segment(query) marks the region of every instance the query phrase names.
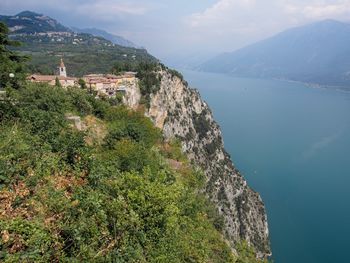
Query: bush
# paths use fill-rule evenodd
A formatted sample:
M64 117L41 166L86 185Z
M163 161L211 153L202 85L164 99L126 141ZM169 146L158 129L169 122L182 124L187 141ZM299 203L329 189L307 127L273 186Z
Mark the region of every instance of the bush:
M31 84L8 93L14 103L6 106L0 128L0 179L2 200L0 207L6 212L0 215L0 231L2 235L0 246L0 260L6 262L138 262L234 262L234 257L219 231L222 229L222 219L202 193L205 180L203 172L192 168L182 152L179 142L170 142L170 150L163 141L160 132L142 113L131 111L123 106L111 106L110 102L95 98L79 90L71 89L66 90L40 85ZM92 148L86 144L86 134L70 126L65 119L66 112L84 115L89 114L102 118L94 124L107 127L106 135L101 136L102 143ZM182 164L180 169L174 170L168 165L166 158L173 158Z
M15 218L13 219L0 221L0 230L3 236L0 246L1 247L0 258L3 262L48 262L55 258L58 258L60 253L55 249L55 237L50 234L49 230L36 220L32 220L30 221L19 218Z

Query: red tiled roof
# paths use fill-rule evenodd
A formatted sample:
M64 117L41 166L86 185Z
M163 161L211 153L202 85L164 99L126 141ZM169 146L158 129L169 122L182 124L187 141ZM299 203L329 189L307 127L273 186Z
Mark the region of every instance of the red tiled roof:
M27 80L44 81L51 81L56 79L57 77L60 80L77 80L77 78L71 77L67 77L55 75L42 75L34 74L27 77Z
M85 75L84 78L93 78L102 77L105 75L101 74L87 74L89 75Z

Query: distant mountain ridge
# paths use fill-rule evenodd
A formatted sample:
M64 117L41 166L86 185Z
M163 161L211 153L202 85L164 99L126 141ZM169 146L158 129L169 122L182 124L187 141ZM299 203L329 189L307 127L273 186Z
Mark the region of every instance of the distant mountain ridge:
M5 22L8 26L12 35L23 34L43 33L56 32L82 33L104 38L105 39L110 41L113 43L124 47L141 48L132 42L120 36L114 35L107 32L103 30L95 28L89 28L81 29L74 27L70 28L63 25L54 19L48 16L34 12L30 11L24 11L12 16L6 16L0 15L0 21Z
M69 28L64 26L55 20L47 16L30 11L23 11L14 16L6 16L0 15L0 21L5 22L8 26L10 30L11 34L32 33L58 32L73 32Z
M106 31L100 29L94 28L86 28L82 29L74 27L71 28L74 32L79 33L85 33L90 34L96 36L102 37L110 41L115 44L122 46L136 48L141 48L132 42L120 36L112 34Z
M199 67L200 70L211 72L226 73L242 77L271 78L277 78L303 82L325 86L333 86L350 89L350 24L332 20L326 20L300 27L290 29L267 39L233 52L222 54L206 62Z

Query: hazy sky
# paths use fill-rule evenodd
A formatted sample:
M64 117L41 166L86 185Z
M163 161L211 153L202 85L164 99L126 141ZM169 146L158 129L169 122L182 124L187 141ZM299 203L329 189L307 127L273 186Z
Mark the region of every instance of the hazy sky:
M24 10L29 10L46 14L56 19L64 25L82 27L96 27L121 35L146 48L153 54L161 58L175 54L180 56L186 54L206 52L217 53L224 51L232 51L245 45L269 36L290 27L328 18L332 18L345 21L350 19L350 0L141 0L44 0L0 0L0 13L12 15Z

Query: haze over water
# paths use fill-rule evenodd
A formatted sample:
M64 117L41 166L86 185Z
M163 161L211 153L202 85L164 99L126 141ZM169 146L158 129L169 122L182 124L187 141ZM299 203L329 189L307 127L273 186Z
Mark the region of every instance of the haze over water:
M226 149L231 155L236 166L243 174L251 187L261 194L267 208L274 263L342 263L349 262L348 247L350 243L350 211L349 207L350 197L350 93L331 90L309 88L302 84L281 81L233 78L225 75L183 71L185 78L191 86L199 89L202 96L208 103L222 129Z

